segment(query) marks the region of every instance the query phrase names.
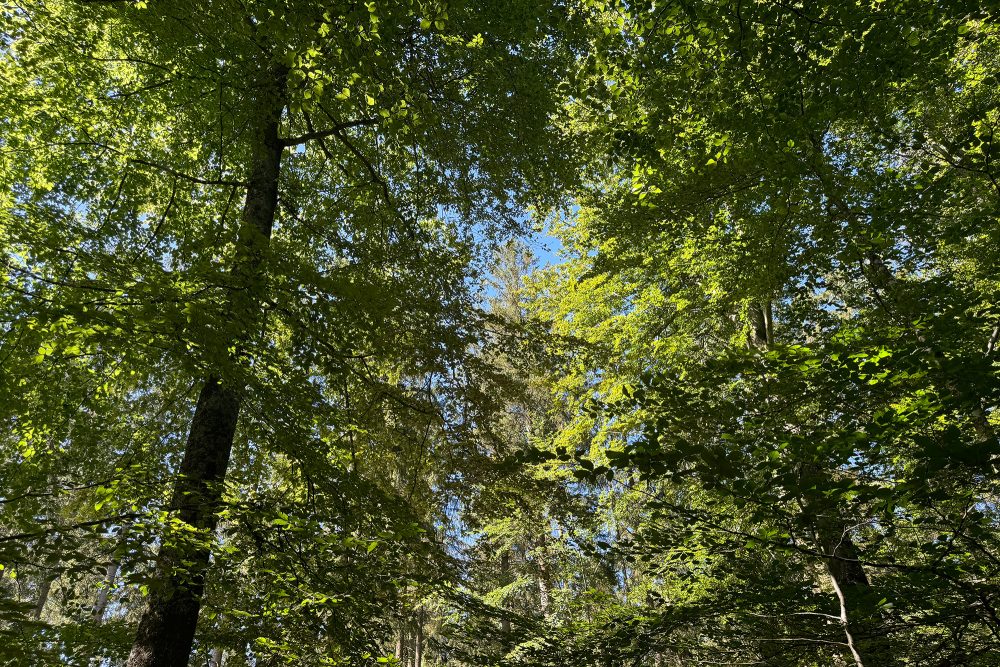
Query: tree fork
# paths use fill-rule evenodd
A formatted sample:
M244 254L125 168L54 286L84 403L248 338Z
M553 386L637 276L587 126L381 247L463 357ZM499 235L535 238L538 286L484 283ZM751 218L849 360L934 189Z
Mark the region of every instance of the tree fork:
M188 663L193 643L217 517L241 406L241 395L236 387L213 374L206 379L201 389L185 446L184 455L174 487L171 508L183 522L196 530L196 539L184 544L163 540L157 559L156 585L151 588L128 661L127 667L178 667ZM275 67L269 71L261 97L255 100L260 110L250 161L250 176L241 217L234 267L232 271L234 287L226 315L235 325L231 344L239 351L262 312L260 290L265 252L270 241L276 208L283 143L279 136L279 126L286 103L287 68Z

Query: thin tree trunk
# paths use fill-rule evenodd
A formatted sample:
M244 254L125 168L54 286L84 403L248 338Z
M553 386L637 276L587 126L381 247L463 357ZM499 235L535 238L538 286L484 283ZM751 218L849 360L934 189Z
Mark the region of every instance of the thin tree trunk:
M414 635L414 656L413 663L414 667L422 667L423 659L423 644L424 640L423 631L423 627L424 613L423 608L420 608L415 616Z
M36 604L31 616L35 621L40 620L50 593L52 584L56 577L50 574L46 574L45 578L40 583Z
M537 564L538 577L539 599L539 607L543 618L548 618L550 613L551 583L549 568L544 552L538 557Z
M209 667L222 667L224 659L224 649L220 647L216 647L212 649L210 658Z
M756 302L751 304L749 313L750 329L746 344L749 349L753 349L765 352L774 345L773 310L770 300L762 303ZM777 663L782 653L777 642L762 641L758 643L758 652L767 664ZM765 622L768 633L775 636L781 635L781 624L771 619Z
M165 537L158 556L156 579L141 617L127 667L179 667L187 664L193 643L210 555L210 546L233 443L241 402L237 388L212 374L203 384L192 421L173 494L172 507L181 521L197 529L196 539L185 545L173 537ZM233 277L236 287L230 300L228 316L236 326L231 343L236 350L241 349L261 312L259 285L262 277L264 253L269 242L277 203L278 183L283 146L279 137L279 124L284 107L286 69L278 68L271 71L256 103L260 109L249 171L250 177L241 219Z
M106 575L102 586L98 592L97 600L92 613L92 618L98 626L103 623L107 609L110 594L114 586L114 582L120 569L121 557L113 557L112 561L108 565L106 571ZM127 521L122 524L119 536L119 541L123 544L132 522Z
M408 641L409 637L408 628L408 624L406 618L400 619L395 653L396 661L405 667L408 663L409 654L408 647Z
M103 623L104 618L108 604L110 593L113 588L115 579L117 575L121 562L117 559L108 564L104 581L102 586L98 592L98 597L93 612L93 619L98 625Z
M510 584L510 553L506 549L501 555L500 561L501 579L501 583L504 587ZM509 633L511 629L510 619L505 615L501 620L501 628L503 633Z

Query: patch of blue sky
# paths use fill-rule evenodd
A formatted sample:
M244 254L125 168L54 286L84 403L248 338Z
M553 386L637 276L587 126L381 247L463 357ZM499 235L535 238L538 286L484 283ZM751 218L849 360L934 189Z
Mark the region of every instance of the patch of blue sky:
M531 251L535 259L537 268L544 268L557 264L561 262L561 252L563 248L561 241L557 238L551 235L550 230L547 226L542 229L533 231L525 238L526 244Z

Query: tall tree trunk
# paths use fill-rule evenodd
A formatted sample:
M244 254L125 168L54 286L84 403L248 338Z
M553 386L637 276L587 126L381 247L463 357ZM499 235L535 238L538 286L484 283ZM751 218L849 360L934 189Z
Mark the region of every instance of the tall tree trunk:
M408 615L404 613L399 620L395 651L395 657L398 663L404 667L408 666L409 658L409 647L410 631Z
M191 424L182 461L174 488L172 506L180 520L196 529L196 538L185 544L173 537L165 536L158 555L156 579L141 617L127 667L176 667L186 665L192 648L210 554L210 546L233 443L241 402L238 388L213 374L204 381ZM231 346L240 351L262 312L260 291L264 254L269 243L277 204L278 183L283 146L279 137L279 126L285 103L287 69L275 68L269 72L256 103L260 110L252 148L248 187L241 217L233 275L234 285L227 316L235 326Z
M551 578L549 569L549 565L546 559L546 555L543 551L537 558L538 587L539 591L539 608L543 618L548 618L550 614L551 590Z
M751 327L747 343L748 347L753 349L766 350L772 345L773 341L772 307L770 301L766 301L762 303L756 303L751 304L749 312L750 323Z
M414 650L413 667L422 667L423 659L423 644L424 640L423 631L424 611L421 606L415 615L414 628Z
M858 667L877 667L896 664L882 634L883 620L875 602L875 595L861 560L861 554L851 536L849 524L840 513L836 506L821 506L812 498L803 498L802 503L803 511L812 527L816 545L825 556L825 567L838 600L839 616L845 639L847 657ZM827 475L816 464L803 465L803 486L822 488Z
M552 587L550 567L548 561L547 536L544 532L535 543L536 547L533 558L535 566L539 598L539 610L542 616L547 619L550 613L551 593ZM542 522L546 530L550 530L550 522L543 517Z
M860 554L850 535L844 521L838 516L831 519L817 519L816 540L826 556L826 568L838 599L841 623L850 655L856 667L874 667L891 663L887 656L881 655L878 632L881 620L873 603L871 585L859 558Z
M501 585L506 586L511 583L510 564L510 551L505 549L501 555L500 562ZM508 617L504 615L501 620L501 628L503 633L509 633L511 629L511 624Z
M748 314L750 329L748 333L746 344L749 349L758 350L762 352L766 351L772 347L774 341L773 334L772 309L771 301L756 301L751 303ZM779 642L767 641L779 636L782 632L780 624L772 618L764 621L767 632L772 637L763 637L764 641L758 642L758 650L761 658L768 664L777 663L782 653Z

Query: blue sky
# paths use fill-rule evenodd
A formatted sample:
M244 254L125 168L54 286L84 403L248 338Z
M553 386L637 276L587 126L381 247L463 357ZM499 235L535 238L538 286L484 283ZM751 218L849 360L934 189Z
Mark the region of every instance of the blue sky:
M526 237L525 241L534 254L538 263L538 267L541 268L559 263L561 261L558 253L562 246L560 240L548 234L547 230L535 232Z

